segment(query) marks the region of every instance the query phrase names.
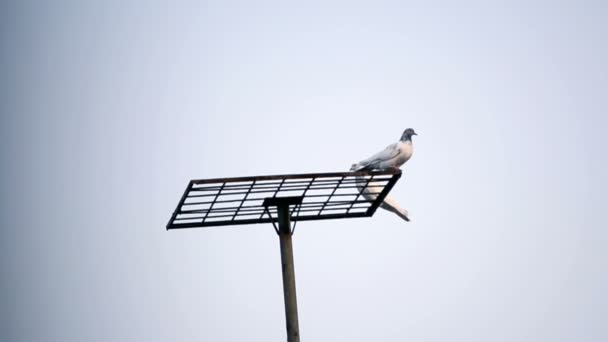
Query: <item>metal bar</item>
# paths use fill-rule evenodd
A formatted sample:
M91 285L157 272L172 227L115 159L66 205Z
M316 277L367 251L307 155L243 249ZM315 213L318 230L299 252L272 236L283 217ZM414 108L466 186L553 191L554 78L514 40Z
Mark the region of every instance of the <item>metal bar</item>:
M194 183L190 181L179 202L177 207L173 213L172 216L167 224L166 229L169 229L169 227L176 218L182 207Z
M356 193L342 194L333 194L331 197L336 197L352 196L356 196L360 193L357 192ZM309 195L306 197L330 197L331 194L321 194L319 195ZM374 194L380 194L380 192L376 192L378 193L371 193ZM343 187L339 189L344 189L344 187Z
M229 193L223 193L224 196L231 195L239 195L255 193L272 193L276 190L267 190L255 191L258 189L247 192ZM203 194L201 195L189 195L188 198L192 198L209 197L215 196L217 194ZM283 186L282 190L292 192L306 190L306 188L301 188L284 190L286 189ZM325 188L309 188L308 190L327 190L335 188L333 187L329 187ZM356 184L355 186L341 186L340 189L353 189L357 188ZM324 195L310 195L307 197L314 197L327 196L329 195ZM347 196L350 194L336 194L333 196ZM381 180L380 182L388 183L390 180ZM354 195L359 194L357 193L359 192L351 194Z
M263 210L264 209L259 206L244 206L239 209L239 213L244 212L242 213L247 212ZM203 214L210 210L206 209L195 209L193 210L186 210L181 212L181 214ZM217 208L213 209L213 212L234 212L239 208L237 207L230 207L228 208Z
M351 204L341 204L329 205L325 207L324 211L328 211L343 210L347 211L350 209L369 209L372 202L364 202L364 204L371 204L364 206L349 207ZM233 220L234 213L231 211L224 211L214 210L206 219L213 219L223 217L229 217ZM264 210L262 208L258 209L251 209L244 213L240 215L236 216L235 220L242 216L250 216L257 215ZM320 206L310 206L308 207L303 207L298 210L301 212L319 212L321 208ZM192 216L190 217L179 217L173 220L176 221L184 221L200 219L206 218L203 216ZM205 214L205 212L192 212L191 214ZM295 221L298 221L298 216L294 216L291 218Z
M310 183L310 179L315 179L315 186L331 185L336 183L340 180L318 178L312 177L314 178L303 178L300 180L295 181L291 180L285 183L283 187L288 188L300 187ZM281 184L282 179L275 179L277 180L263 183L257 183L257 188L262 189L266 188L268 189L272 189ZM249 184L225 184L224 190L228 191L245 190L249 188ZM193 187L192 191L216 191L220 189L222 183L216 183L217 185ZM349 184L356 183L357 180L352 176L345 176L344 184ZM384 180L388 181L393 175L375 175L378 180ZM256 177L250 177L251 179L247 181L240 181L237 183L243 183L257 181ZM227 178L228 183L232 181ZM330 177L334 179L338 177Z
M282 271L286 322L287 338L287 342L299 342L300 338L297 307L297 302L293 253L291 225L290 223L289 204L282 204L277 207L278 212L279 232Z
M216 195L212 203L210 203L209 211L206 213L202 221L204 222L206 219L210 211L217 200L218 197L221 193L222 189L225 184L224 182L222 185L222 186Z
M399 170L387 170L383 171L374 171L368 172L364 171L356 172L343 172L321 173L298 174L278 175L272 175L249 177L222 178L208 179L201 179L191 180L195 184L206 184L228 182L243 182L253 180L263 181L266 180L291 179L316 178L345 177L351 177L373 175L393 175L400 172Z
M276 197L282 186L285 181L285 178L283 178L280 183L277 190L274 193L272 197ZM263 214L263 212L260 216L260 220L262 218ZM272 222L272 217L271 220Z
M384 187L382 191L374 201L368 211L369 216L372 216L375 212L379 206L384 200L384 199L400 177L401 177L401 170L398 170L398 173L395 173L393 177L389 183ZM369 186L369 181L368 184Z
M362 187L359 191L358 189L358 194L354 201L356 201L361 197L363 193L367 188L370 182L373 178L373 176L370 176L367 180L367 181L364 187ZM352 205L351 208L348 209L347 213L349 213L352 208Z
M334 204L325 206L324 211L331 211L342 210L347 211L350 209L369 209L372 202L364 202L361 204L370 204L364 206L350 207L350 203L346 203ZM233 211L225 211L215 210L207 216L207 219L213 219L226 217L230 217L231 221L236 219L231 219L234 215ZM260 208L258 209L251 209L239 216L235 216L237 220L240 216L250 216L257 215L264 210ZM298 209L301 212L317 212L321 210L321 206L309 206ZM173 221L186 221L200 219L206 218L203 216L193 216L189 217L178 217ZM205 211L195 211L187 214L205 214ZM298 221L297 216L293 216L293 221Z
M261 219L249 219L235 220L233 221L229 220L207 221L201 224L200 222L182 223L173 223L168 229L197 228L220 226L240 225L270 223L275 219L263 218ZM322 219L334 219L357 218L370 217L366 212L357 212L359 213L341 214L329 214L305 216L301 216L296 219L295 217L293 221L308 221Z
M223 195L235 195L251 193L261 193L279 191L301 191L308 188L305 184L299 185L292 185L288 183L284 184L278 188L275 186L263 186L259 185L252 189L247 186L246 191L235 191L238 190L245 190L245 188L233 189L226 189L227 185L224 189ZM315 190L332 190L338 182L333 182L331 183L326 183L313 185L310 189ZM346 184L354 186L342 186L341 189L352 189L356 188L357 181L346 180L339 184L341 185ZM220 187L211 189L193 188L191 192L214 192L218 191ZM188 197L207 197L216 195L216 193L210 193L212 194L191 195ZM375 178L375 182L381 182L388 183L391 178Z
M358 200L324 201L318 201L304 202L300 204L304 207L309 206L322 205L326 203L327 206L345 204L370 203L374 200L362 199ZM203 213L211 209L205 208L201 208L199 209L181 210L178 214L199 213ZM239 208L238 206L230 206L232 207L213 208L212 211L233 211ZM258 205L243 205L240 211L246 211L253 208L259 209L262 206ZM375 192L370 194L374 195L378 195L382 192ZM248 202L251 202L255 200L249 199ZM262 199L256 199L256 201L262 201ZM324 195L323 197L327 197L330 195ZM348 196L357 196L355 194ZM336 193L334 197L338 196Z
M247 184L229 184L224 187L225 191L226 189L233 190L246 189L250 186ZM219 184L215 186L205 186L193 188L194 191L214 191L219 190L220 186ZM305 185L311 182L306 178L301 178L305 180L292 181L288 182L286 186L296 186ZM260 183L257 188L272 188L276 185L280 184L277 178L277 182ZM326 183L329 184L336 183L338 180L326 179L317 180L317 184L322 185ZM348 180L343 183L346 183L354 180ZM250 178L256 178L255 176ZM315 177L311 178L315 180ZM238 183L244 183L243 181Z
M280 192L283 185L286 179L287 178L283 178L281 181L281 182L275 192L273 196L271 197L276 197L279 192Z
M303 196L291 196L287 197L271 197L265 198L262 204L262 206L267 207L271 206L288 205L286 206L301 204L303 200Z
M325 207L327 202L331 201L332 196L333 196L336 191L340 186L345 177L342 177L335 187L334 186L333 190L329 196L326 202L321 208L319 212L320 215L323 211Z
M248 195L249 195L251 190L254 186L256 182L255 179L251 184L247 193L244 198L243 198L232 219L233 221L238 214L241 209L241 208L247 199Z
M208 204L225 203L230 203L241 202L242 200L243 199L239 199L235 200L218 200L199 202L194 202L186 203L182 204L185 206L200 205Z
M346 206L350 207L345 209L356 208L354 209L368 208L374 202L369 200L361 200L356 202L344 201L326 203L328 202L309 202L300 204L302 212L307 211L319 211L323 204L327 204L324 207L329 209L336 209L333 207ZM244 206L238 211L242 213L242 216L257 215L263 208L256 206ZM229 208L218 208L212 209L213 213L231 213L226 216L233 216L237 208L238 207L231 207ZM211 211L208 209L197 209L193 210L184 210L180 212L180 215L196 214L205 214ZM198 217L176 217L175 221L194 219ZM218 217L216 216L208 216L211 217ZM359 206L364 205L366 206Z
M368 200L360 200L358 201L335 201L331 202L323 201L310 202L302 203L303 208L304 207L313 207L322 206L324 203L327 207L343 205L348 205L352 203L357 204L361 204L365 203L370 205L372 201Z
M374 201L365 199L364 200L344 201L334 201L330 202L326 201L318 201L302 203L301 204L302 207L308 207L312 206L323 205L325 202L327 206L342 205L366 203L371 203ZM204 213L210 210L207 208L201 208L203 209L181 210L178 214L200 213ZM255 210L261 210L260 205L243 205L239 211L244 212ZM235 211L239 207L227 207L223 208L214 208L213 211L224 212ZM381 193L370 193L374 195L378 195ZM351 196L356 196L354 195L348 195Z

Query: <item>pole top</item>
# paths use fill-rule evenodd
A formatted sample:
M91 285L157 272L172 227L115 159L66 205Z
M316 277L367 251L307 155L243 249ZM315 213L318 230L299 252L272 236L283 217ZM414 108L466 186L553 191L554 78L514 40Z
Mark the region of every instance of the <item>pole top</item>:
M302 204L304 196L291 196L289 197L271 197L265 198L262 204L262 206L267 207L271 207L286 206Z

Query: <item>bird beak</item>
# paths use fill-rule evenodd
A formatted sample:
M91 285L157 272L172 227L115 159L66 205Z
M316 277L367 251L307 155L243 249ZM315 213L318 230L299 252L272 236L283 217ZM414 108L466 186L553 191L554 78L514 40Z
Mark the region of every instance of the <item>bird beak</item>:
M418 134L414 132L414 133L411 134L413 135L418 135Z

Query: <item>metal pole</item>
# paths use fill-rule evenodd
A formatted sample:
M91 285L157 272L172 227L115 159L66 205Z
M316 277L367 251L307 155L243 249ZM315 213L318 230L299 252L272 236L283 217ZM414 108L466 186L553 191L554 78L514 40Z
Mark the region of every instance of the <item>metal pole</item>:
M284 296L287 334L287 342L299 342L300 338L298 321L296 292L295 283L295 276L292 245L289 206L288 204L281 204L277 206L279 227L279 232L281 256Z

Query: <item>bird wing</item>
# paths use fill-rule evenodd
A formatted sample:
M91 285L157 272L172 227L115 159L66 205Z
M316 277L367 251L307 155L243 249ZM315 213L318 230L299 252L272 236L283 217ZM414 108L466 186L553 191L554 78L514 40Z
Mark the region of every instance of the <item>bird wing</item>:
M380 162L389 160L396 157L400 152L400 148L398 143L393 143L385 148L385 149L366 159L359 162L358 165L360 167L364 167L368 165L373 164Z

